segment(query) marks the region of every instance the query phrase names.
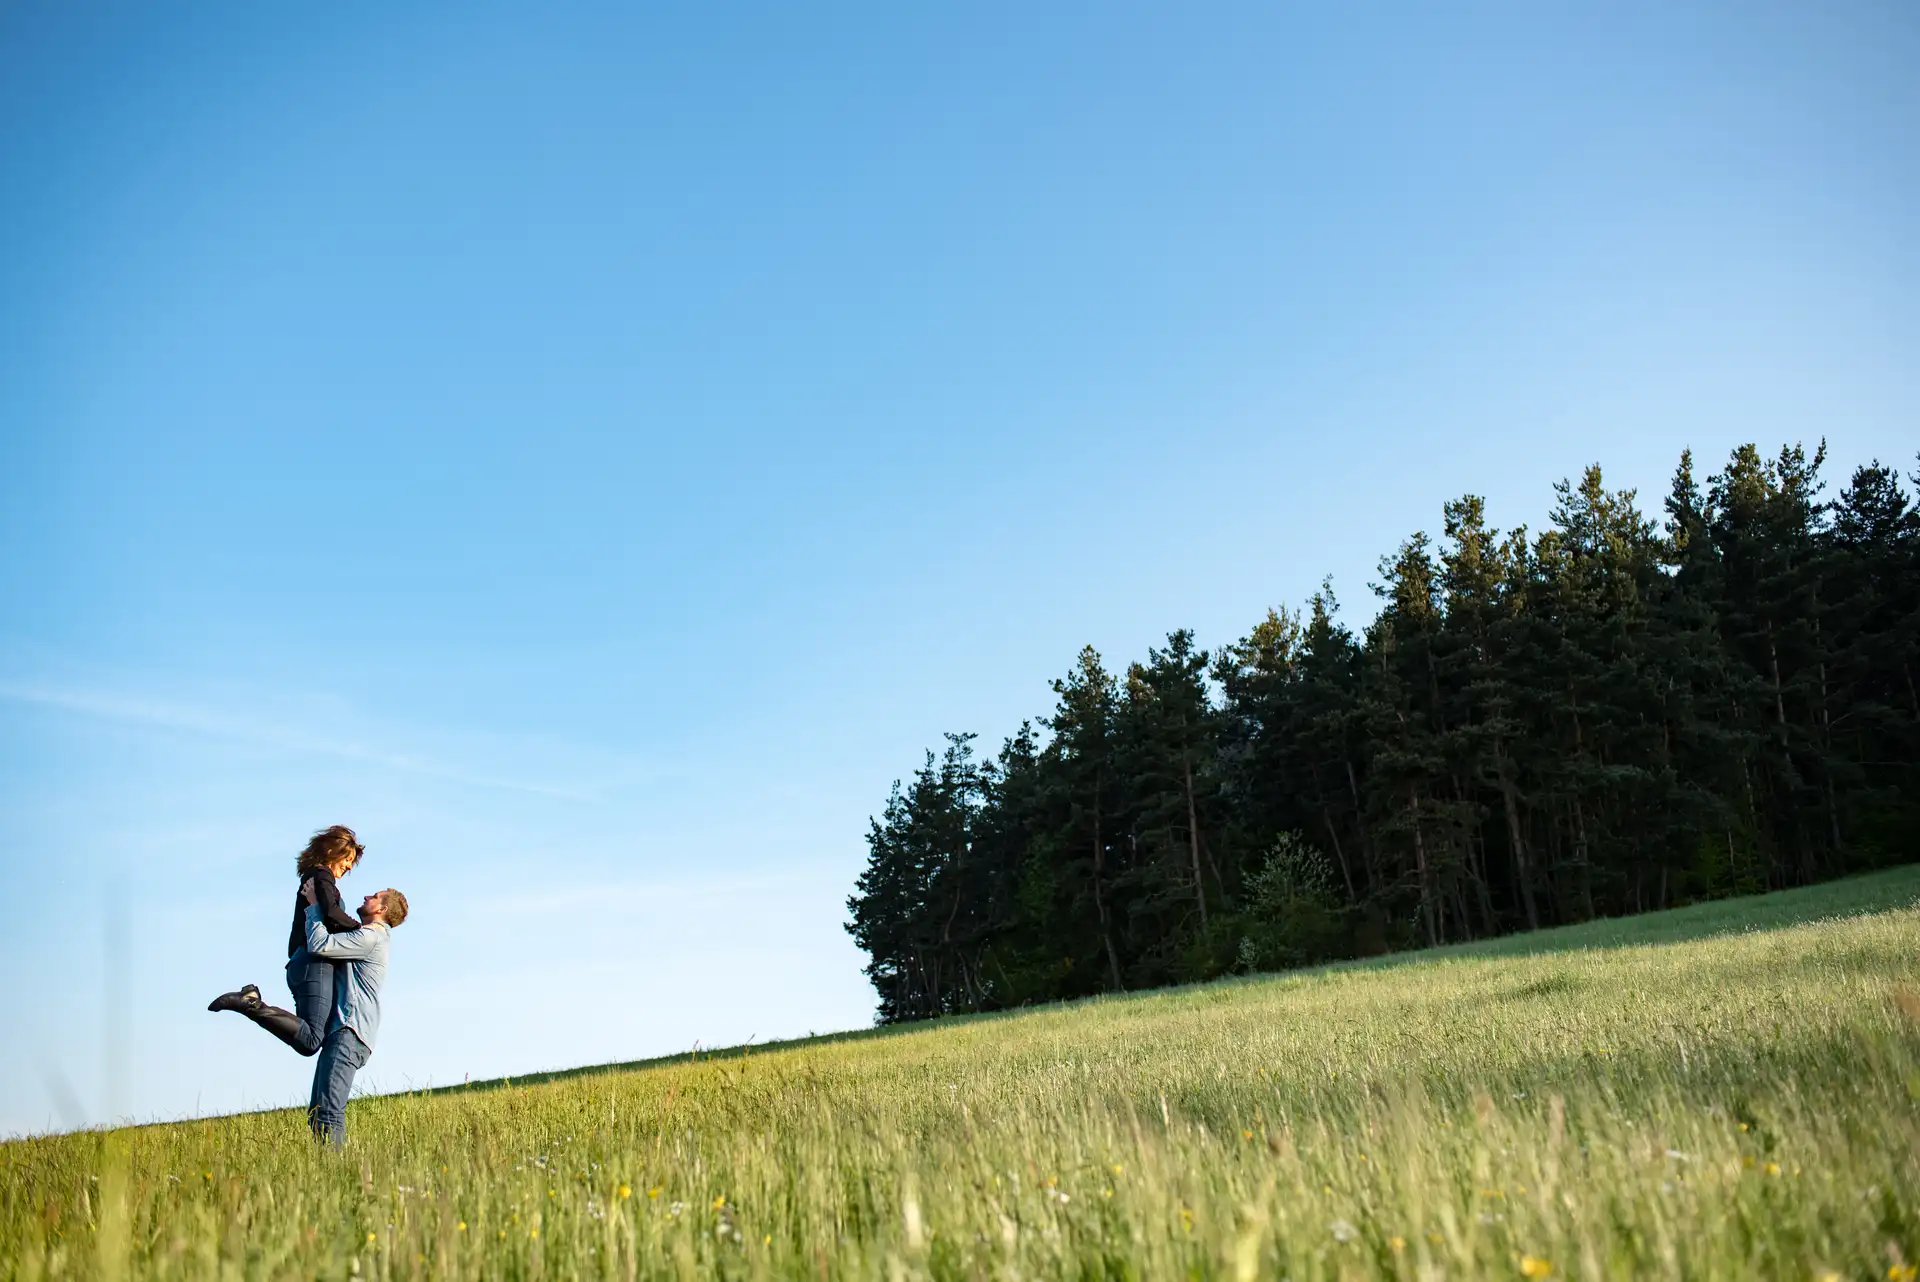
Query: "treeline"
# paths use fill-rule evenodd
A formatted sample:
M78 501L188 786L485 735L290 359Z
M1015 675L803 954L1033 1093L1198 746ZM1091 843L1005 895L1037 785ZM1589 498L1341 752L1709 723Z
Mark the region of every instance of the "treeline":
M1920 520L1893 467L1860 467L1833 501L1822 498L1824 445L1810 457L1797 445L1769 460L1747 445L1702 484L1683 453L1658 523L1590 467L1577 484L1561 483L1545 531L1490 529L1477 496L1445 504L1440 543L1416 533L1380 564L1380 613L1359 636L1343 626L1326 585L1299 611L1272 611L1242 639L1209 654L1184 629L1118 673L1089 646L1054 686L1056 706L984 760L960 733L889 797L849 911L886 1022L981 1010L1453 941L1808 882L1915 857L1920 844Z

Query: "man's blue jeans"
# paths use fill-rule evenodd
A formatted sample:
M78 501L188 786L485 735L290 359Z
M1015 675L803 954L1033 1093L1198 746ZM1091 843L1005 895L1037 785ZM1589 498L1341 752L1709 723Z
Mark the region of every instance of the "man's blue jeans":
M316 1136L338 1148L345 1140L344 1115L357 1069L365 1064L372 1051L345 1025L335 1029L328 1035L316 1066L309 1111L310 1126Z

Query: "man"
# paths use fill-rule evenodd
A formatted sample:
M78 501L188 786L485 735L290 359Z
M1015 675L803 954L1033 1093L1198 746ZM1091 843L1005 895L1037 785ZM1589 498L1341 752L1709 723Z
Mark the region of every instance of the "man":
M316 1137L339 1147L345 1139L344 1115L355 1074L372 1053L380 1021L380 993L387 971L391 930L403 922L408 914L407 900L398 890L389 888L366 896L357 912L361 928L330 935L320 909L310 903L305 912L306 947L313 956L340 963L334 1005L316 1067L309 1108L309 1123Z

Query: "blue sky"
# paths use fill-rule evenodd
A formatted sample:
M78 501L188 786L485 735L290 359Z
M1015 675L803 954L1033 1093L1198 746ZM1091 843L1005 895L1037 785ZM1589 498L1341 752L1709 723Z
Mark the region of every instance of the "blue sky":
M1836 476L1872 456L1910 461L1920 440L1920 10L1886 4L686 6L0 6L0 814L4 814L0 1133L302 1100L309 1066L205 1000L246 979L278 993L294 853L314 827L350 822L371 848L348 892L400 885L415 909L396 941L390 1013L364 1082L389 1089L865 1024L872 1000L841 924L868 817L944 729L1001 737L1050 704L1046 683L1089 641L1121 664L1181 625L1218 645L1328 576L1358 618L1375 560L1461 492L1484 493L1497 524L1540 523L1554 482L1594 460L1656 500L1682 446L1716 462L1736 442L1830 439Z

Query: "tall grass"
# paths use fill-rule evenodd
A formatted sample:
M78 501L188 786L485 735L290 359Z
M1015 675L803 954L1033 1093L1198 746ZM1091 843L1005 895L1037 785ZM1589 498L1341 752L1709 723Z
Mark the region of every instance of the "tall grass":
M0 1276L195 1277L1421 1278L1458 1277L1914 1278L1920 1237L1920 908L1909 907L1762 930L1634 945L1627 937L1551 942L1219 985L543 1082L356 1101L346 1153L317 1151L289 1111L0 1145ZM1882 901L1913 903L1920 880L1911 870L1873 882ZM1794 916L1761 900L1750 911L1768 923ZM1724 908L1708 929L1738 928Z

